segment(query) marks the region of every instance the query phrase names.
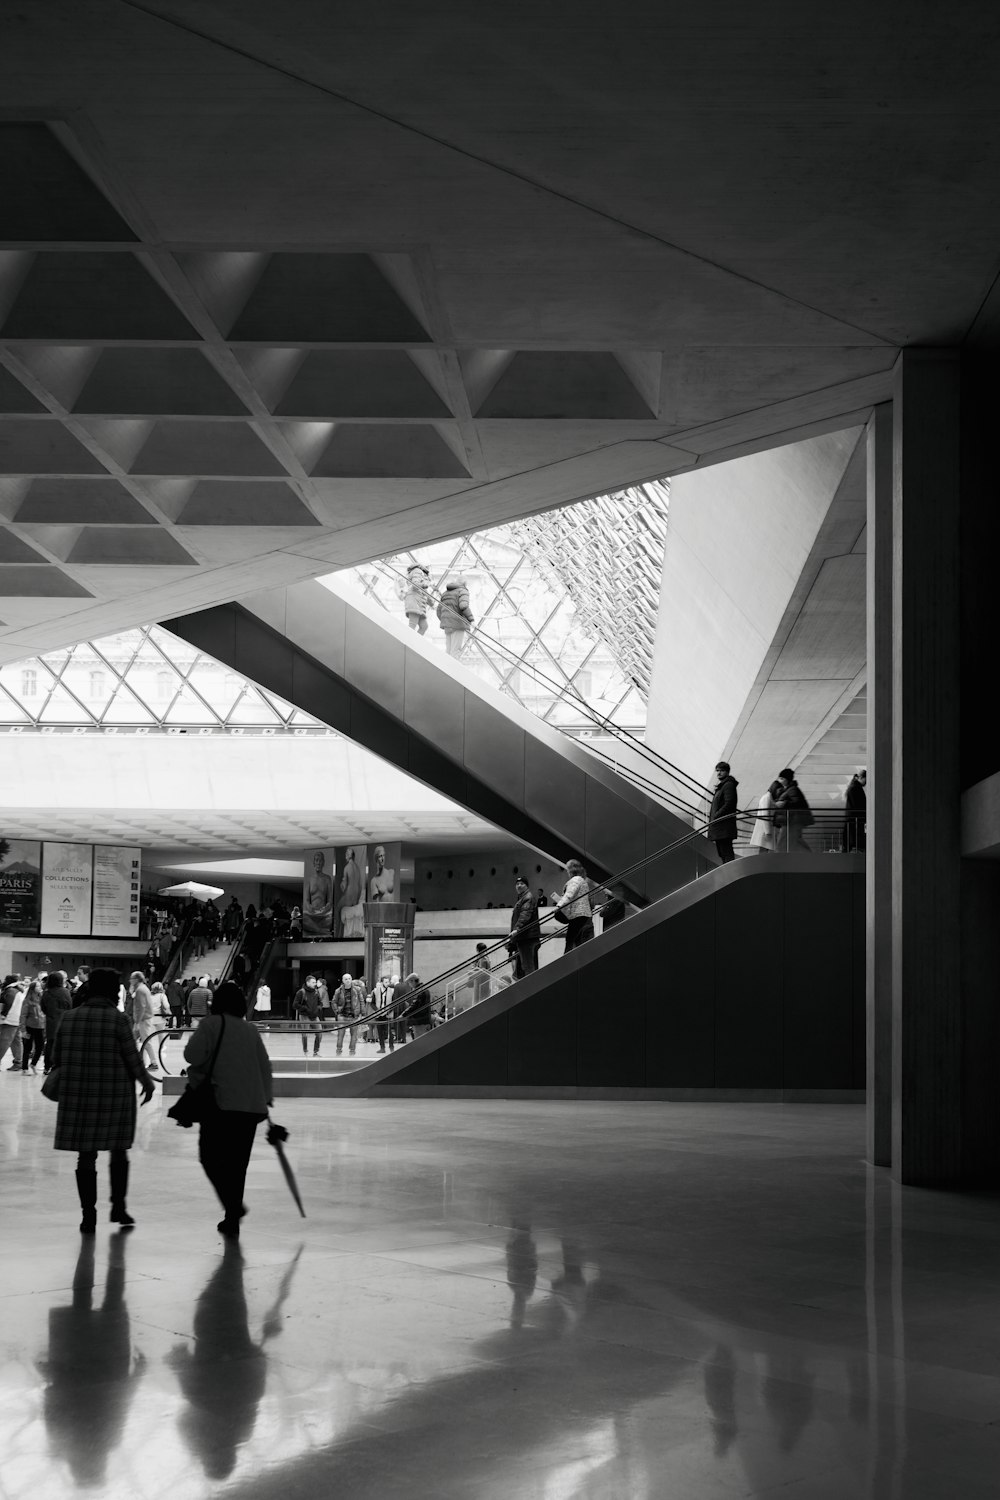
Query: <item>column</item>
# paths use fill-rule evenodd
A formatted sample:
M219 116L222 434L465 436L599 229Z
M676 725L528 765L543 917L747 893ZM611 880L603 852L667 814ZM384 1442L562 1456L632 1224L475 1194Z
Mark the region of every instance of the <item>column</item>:
M892 712L892 542L893 496L892 467L893 407L888 401L875 409L867 429L867 711L866 1003L867 1115L866 1158L877 1166L891 1166L892 1160Z
M896 367L893 403L892 586L892 804L891 817L892 945L892 1171L897 1180L910 1184L957 1183L963 1165L962 1112L963 1107L960 885L960 366L957 350L915 349L902 352ZM881 851L875 851L875 896L883 890Z

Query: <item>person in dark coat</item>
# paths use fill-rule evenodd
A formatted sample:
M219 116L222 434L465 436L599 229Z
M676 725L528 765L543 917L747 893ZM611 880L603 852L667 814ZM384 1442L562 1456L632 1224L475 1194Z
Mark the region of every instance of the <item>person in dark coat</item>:
M78 1152L76 1179L82 1214L80 1233L92 1234L96 1232L97 1152L110 1151L111 1222L130 1228L135 1222L125 1207L129 1173L128 1151L134 1140L136 1117L135 1083L141 1084L143 1105L153 1097L155 1083L141 1062L130 1023L118 1007L120 976L114 970L97 968L91 971L87 1001L65 1014L55 1038L51 1067L59 1070L59 1094L54 1149Z
M715 843L721 864L735 861L734 843L737 837L737 791L738 783L732 775L729 763L721 762L716 765L717 784L713 795L707 837Z
M457 577L447 582L436 611L439 622L446 637L446 648L449 655L458 658L464 653L468 635L474 622L466 580L462 577Z
M847 852L864 852L866 844L866 771L863 767L852 778L847 788L845 800L845 847Z
M776 847L779 852L810 852L803 838L804 829L814 821L810 807L790 768L779 771L778 779L782 786L781 794L777 799L774 811L776 828Z
M66 974L61 971L53 971L46 976L45 987L42 997L41 1004L46 1023L46 1031L43 1060L45 1074L50 1071L55 1039L64 1016L72 1007L72 997L66 983Z
M212 1012L188 1041L184 1054L189 1066L188 1076L190 1087L210 1078L215 1107L206 1113L200 1123L199 1158L223 1208L224 1217L217 1227L222 1235L238 1239L241 1219L246 1212L243 1197L247 1170L258 1124L265 1119L274 1094L270 1061L257 1030L245 1020L246 997L235 983L223 982L212 999Z
M508 951L514 959L514 978L519 979L529 973L537 971L540 940L541 935L537 912L537 900L532 894L527 882L523 877L518 877L515 883L515 902L512 912Z

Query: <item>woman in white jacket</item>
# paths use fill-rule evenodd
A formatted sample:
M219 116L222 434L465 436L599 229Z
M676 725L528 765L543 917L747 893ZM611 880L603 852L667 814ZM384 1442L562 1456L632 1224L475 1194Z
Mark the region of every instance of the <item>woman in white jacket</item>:
M772 852L775 848L775 834L774 809L777 797L781 790L780 782L774 781L764 792L759 799L757 813L748 846L759 853Z
M246 998L235 982L221 984L212 999L212 1010L188 1041L184 1055L189 1064L189 1082L195 1086L210 1074L215 1106L200 1123L199 1159L222 1205L225 1218L217 1225L220 1233L234 1239L240 1235L240 1220L246 1212L243 1197L246 1174L258 1124L264 1119L274 1096L270 1061L257 1030L245 1020Z

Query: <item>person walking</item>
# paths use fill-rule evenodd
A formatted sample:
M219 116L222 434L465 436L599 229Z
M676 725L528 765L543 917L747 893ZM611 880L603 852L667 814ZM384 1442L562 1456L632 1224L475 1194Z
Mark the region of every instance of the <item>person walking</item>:
M129 986L132 1022L136 1044L144 1064L152 1072L159 1070L152 1057L152 1053L144 1053L144 1046L147 1040L157 1029L156 1012L150 989L146 983L145 974L141 971L135 971L129 975Z
M749 841L749 847L759 853L772 852L776 846L775 807L783 789L781 783L776 778L764 792L759 799L752 832Z
M407 571L406 580L400 586L404 609L410 629L418 631L422 635L426 634L428 627L427 612L430 599L429 588L430 575L427 568L419 564L412 564Z
M23 1052L21 1036L21 1016L27 984L17 974L9 974L6 979L0 997L0 1062L9 1048L13 1059L7 1070L20 1074Z
M303 1055L308 1055L308 1033L313 1032L313 1055L317 1057L320 1053L322 1034L321 1005L315 976L309 975L302 986L297 991L293 1000L293 1014L300 1030Z
M338 1025L336 1045L336 1051L338 1055L342 1054L346 1029L350 1033L349 1055L354 1056L356 1052L359 1025L350 1023L360 1021L363 1014L366 995L365 987L361 979L354 979L349 972L343 972L341 983L334 992L331 998L331 1005Z
M732 776L729 763L719 762L716 766L717 783L713 794L707 836L715 844L721 864L735 861L734 843L737 837L737 780Z
M471 610L469 593L465 577L457 577L447 582L436 611L439 622L445 634L447 654L457 659L464 654L468 636L474 622L474 616Z
M52 971L46 976L45 985L41 999L41 1006L45 1019L44 1071L47 1075L51 1068L51 1058L56 1035L64 1015L72 1008L72 997L66 982L66 973L62 971Z
M272 1066L257 1030L245 1020L246 996L234 982L223 982L213 996L212 1011L185 1046L189 1085L196 1086L209 1076L215 1105L200 1122L199 1160L222 1205L224 1216L216 1228L229 1239L239 1238L241 1220L247 1211L243 1201L246 1175L258 1125L265 1119L273 1097Z
M778 837L776 847L783 852L810 852L804 840L804 829L814 821L811 809L795 778L793 769L787 768L780 771L778 778L782 788L776 802L775 813Z
M92 1235L96 1230L97 1178L97 1152L108 1150L111 1204L110 1221L128 1229L136 1222L128 1212L126 1200L129 1177L128 1151L134 1140L136 1120L135 1083L141 1085L143 1105L153 1097L155 1083L139 1057L129 1021L118 1008L120 976L112 969L96 968L90 974L87 999L64 1016L57 1032L52 1057L53 1070L59 1069L58 1109L54 1142L54 1149L77 1152L76 1182L82 1214L79 1232Z
M212 996L211 982L209 976L203 975L198 977L197 982L190 988L187 999L187 1009L192 1028L197 1028L209 1012Z
M23 1035L21 1068L23 1073L36 1073L36 1065L42 1058L45 1042L45 1018L41 1003L42 985L36 980L29 986L23 1002L21 1017Z
M594 937L594 930L590 897L590 886L583 864L574 858L566 862L565 868L568 878L562 893L552 892L552 899L557 908L562 910L567 919L564 951L567 952Z
M380 1053L385 1054L387 1040L390 1052L395 1048L395 1032L392 1007L398 976L392 975L390 979L380 978L371 993L371 1005L375 1014L374 1025L369 1029L375 1031Z
M522 876L515 880L515 902L512 910L510 933L507 948L514 961L514 978L519 979L530 973L537 971L539 946L541 937L536 898L532 894L527 881Z
M848 785L845 798L845 844L846 852L864 852L866 847L866 770L862 768L854 774Z
M223 915L223 927L225 940L230 943L235 941L243 921L243 911L237 898L233 896Z

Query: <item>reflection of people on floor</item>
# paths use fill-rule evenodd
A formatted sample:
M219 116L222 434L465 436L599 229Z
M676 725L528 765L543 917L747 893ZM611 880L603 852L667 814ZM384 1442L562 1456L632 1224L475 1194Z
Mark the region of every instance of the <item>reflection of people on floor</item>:
M761 1385L762 1401L776 1428L780 1452L789 1453L793 1451L813 1416L816 1398L815 1375L799 1355L780 1356L772 1354L767 1357L766 1372Z
M732 1349L727 1345L719 1344L704 1364L704 1386L706 1402L711 1414L711 1424L714 1436L714 1452L716 1457L724 1457L738 1434L735 1394L736 1372Z
M513 1329L523 1327L526 1306L535 1289L537 1279L538 1259L537 1251L529 1226L515 1225L507 1242L506 1256L507 1264L507 1281L512 1293L510 1325Z
M354 848L347 848L344 868L339 884L340 896L339 921L342 939L352 939L364 936L363 890L363 879L361 870L357 862Z
M373 851L374 871L369 880L369 900L374 903L390 902L394 899L395 883L395 870L385 868L385 851L383 846L377 845Z
M168 1357L188 1405L178 1422L184 1440L209 1479L226 1479L235 1468L239 1447L251 1438L266 1383L267 1359L263 1344L281 1330L280 1310L288 1295L301 1247L284 1276L274 1304L266 1316L259 1343L251 1338L244 1282L244 1262L238 1241L228 1240L222 1258L197 1301L193 1324L194 1348L179 1344Z
M111 1237L102 1305L94 1310L95 1239L88 1237L83 1240L74 1275L71 1305L49 1310L49 1341L47 1358L38 1365L46 1381L43 1411L51 1456L67 1462L77 1486L92 1487L104 1484L108 1458L121 1443L129 1406L146 1365L142 1354L132 1355L129 1315L125 1301L125 1250L129 1235L119 1232Z

